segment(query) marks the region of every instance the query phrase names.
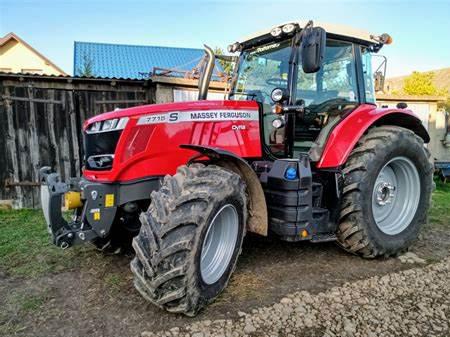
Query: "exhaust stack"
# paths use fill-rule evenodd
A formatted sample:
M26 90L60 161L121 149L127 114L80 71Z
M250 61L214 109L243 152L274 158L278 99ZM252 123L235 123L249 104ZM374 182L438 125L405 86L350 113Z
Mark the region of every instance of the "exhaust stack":
M199 80L198 85L199 91L198 100L206 100L207 98L208 91L209 85L212 75L215 64L215 56L213 51L209 46L205 45L204 45L206 56L207 62L203 72Z

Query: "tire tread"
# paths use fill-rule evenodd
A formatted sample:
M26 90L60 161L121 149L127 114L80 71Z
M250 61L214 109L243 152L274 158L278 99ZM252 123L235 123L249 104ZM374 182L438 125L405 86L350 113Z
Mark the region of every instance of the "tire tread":
M338 243L347 251L354 254L360 255L366 258L373 258L377 256L392 256L399 252L389 250L375 244L370 238L365 223L362 204L368 196L364 196L360 186L368 178L369 168L374 159L382 153L386 143L395 142L401 139L408 138L412 141L421 144L430 164L431 162L430 153L423 145L423 140L412 131L398 126L383 126L370 129L361 139L351 153L342 171L343 175L342 184L343 197L342 197L339 226L337 233Z
M159 307L171 312L182 313L189 316L195 315L206 303L200 299L198 292L195 287L196 281L188 270L191 263L199 232L206 221L206 216L211 210L217 200L221 200L221 196L229 195L238 191L246 206L245 185L237 174L220 167L212 165L208 166L196 163L189 166L182 166L177 169L177 173L173 176L166 176L160 190L152 192L152 201L147 212L141 214L141 229L139 235L134 238L133 243L136 254L131 263L131 269L134 275L134 284L139 293L146 299ZM244 215L245 221L247 212L245 208Z

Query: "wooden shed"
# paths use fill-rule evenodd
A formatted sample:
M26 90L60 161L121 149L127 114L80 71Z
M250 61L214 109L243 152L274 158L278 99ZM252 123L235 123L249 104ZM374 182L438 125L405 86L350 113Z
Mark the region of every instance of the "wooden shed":
M0 200L16 208L39 207L39 184L38 169L43 166L50 166L61 173L62 179L80 175L83 155L82 123L92 116L119 108L124 108L139 105L194 99L197 94L197 81L183 78L157 77L145 80L106 78L96 78L0 73L0 121L0 160ZM220 99L224 97L225 84L220 82L212 82L211 87L210 98Z

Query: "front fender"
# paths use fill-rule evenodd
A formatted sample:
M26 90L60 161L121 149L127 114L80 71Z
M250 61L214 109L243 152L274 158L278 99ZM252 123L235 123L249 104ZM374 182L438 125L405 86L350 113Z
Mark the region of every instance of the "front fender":
M393 109L377 108L375 105L363 104L338 123L330 133L320 158L316 166L318 168L335 168L341 166L347 161L348 157L358 141L370 127L384 125L394 125L403 127L413 131L424 140L425 144L429 142L430 138L427 131L418 117L411 110L403 109Z
M267 206L263 189L260 182L259 178L249 164L245 160L231 152L222 149L196 145L186 144L184 145L180 145L181 148L193 150L200 152L200 157L204 156L209 158L214 164L228 169L238 173L245 182L247 186L247 190L249 199L249 217L247 225L248 231L265 236L267 236L268 230L268 217ZM190 160L190 162L195 161L199 156L196 156Z

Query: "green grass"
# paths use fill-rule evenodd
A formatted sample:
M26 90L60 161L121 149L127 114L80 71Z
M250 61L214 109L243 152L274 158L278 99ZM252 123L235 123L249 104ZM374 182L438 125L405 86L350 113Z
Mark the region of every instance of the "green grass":
M120 291L126 282L126 281L121 274L112 272L112 273L107 274L104 278L104 282L108 291L114 294Z
M25 312L29 312L36 311L41 308L44 304L44 303L48 301L50 297L48 293L44 292L39 294L21 295L17 295L11 300L15 302L14 304L18 306L20 311Z
M59 272L79 267L81 265L97 265L107 263L88 246L80 246L63 250L53 245L50 241L43 216L41 210L0 210L0 270L14 276L31 278L50 273ZM450 184L436 181L437 188L433 195L433 202L430 214L430 223L432 228L446 230L450 228ZM104 281L113 288L119 288L123 280L116 274L109 274Z
M436 190L433 195L433 199L432 206L429 217L429 222L435 227L442 229L450 229L450 183L445 184L439 180L436 180Z
M75 267L80 264L79 257L75 258L75 255L83 254L87 250L79 247L74 249L62 250L51 243L42 212L39 210L18 210L10 211L0 210L0 268L13 276L33 277L51 272L56 272Z
M37 290L29 290L25 291L21 290L18 292L12 292L6 295L6 298L3 298L3 305L0 311L0 336L12 336L27 328L22 319L25 315L30 314L32 315L40 312L44 306L52 298L51 293L47 288Z

